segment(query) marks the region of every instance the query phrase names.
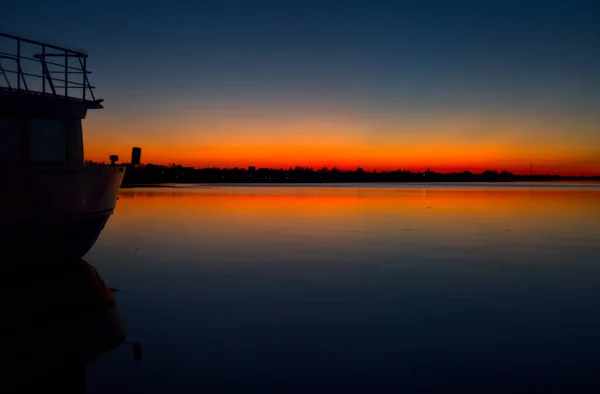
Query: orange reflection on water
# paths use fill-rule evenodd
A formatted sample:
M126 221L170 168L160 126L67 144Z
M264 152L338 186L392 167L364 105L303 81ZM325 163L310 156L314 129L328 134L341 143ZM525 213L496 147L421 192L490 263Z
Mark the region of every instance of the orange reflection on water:
M210 211L253 212L257 211L266 213L275 211L306 212L323 214L330 212L351 212L356 210L393 212L427 208L433 208L446 211L475 212L486 212L490 214L512 214L535 211L556 212L567 210L571 213L590 210L594 211L600 201L600 189L584 190L528 189L481 189L416 187L407 189L355 187L340 188L316 187L252 187L236 186L232 187L209 186L193 188L155 188L121 189L118 210L135 209L135 205L143 203L145 207L160 210Z
M242 222L246 219L264 223L295 222L307 226L352 221L354 226L362 226L372 222L387 223L395 221L398 225L423 226L442 228L456 228L486 225L508 227L518 227L522 225L579 226L596 221L600 223L600 189L562 189L538 187L530 188L456 188L430 187L394 188L342 187L215 187L182 188L122 189L116 211L141 220L174 224L196 220L207 225L219 226L221 221Z
M574 187L556 186L451 186L447 185L345 186L217 186L123 189L114 214L100 237L98 251L105 245L126 260L143 251L149 256L162 255L166 261L182 257L192 266L206 259L229 266L257 261L289 262L291 256L299 260L350 262L369 264L374 259L417 261L423 258L441 262L448 258L493 262L501 254L504 261L521 262L573 261L588 258L594 246L600 244L600 187L596 185Z

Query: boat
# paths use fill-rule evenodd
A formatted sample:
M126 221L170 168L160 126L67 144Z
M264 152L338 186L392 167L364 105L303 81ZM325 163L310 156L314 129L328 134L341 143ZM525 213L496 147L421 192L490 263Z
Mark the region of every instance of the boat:
M117 195L126 167L114 164L102 166L90 166L85 164L82 125L89 109L103 109L103 100L96 98L88 77L87 53L6 34L0 32L0 184L0 247L4 255L18 256L21 261L47 262L79 259L91 249L116 206Z

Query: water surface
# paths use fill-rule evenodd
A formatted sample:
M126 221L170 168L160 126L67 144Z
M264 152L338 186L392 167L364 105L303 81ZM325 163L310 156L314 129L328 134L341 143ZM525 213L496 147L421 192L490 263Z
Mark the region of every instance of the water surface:
M122 189L117 208L93 250L86 257L110 286L121 290L116 294L129 328L129 338L143 343L144 361L133 362L126 346L101 357L88 370L89 392L303 392L588 392L600 389L600 317L600 186L592 184L418 185L222 186Z

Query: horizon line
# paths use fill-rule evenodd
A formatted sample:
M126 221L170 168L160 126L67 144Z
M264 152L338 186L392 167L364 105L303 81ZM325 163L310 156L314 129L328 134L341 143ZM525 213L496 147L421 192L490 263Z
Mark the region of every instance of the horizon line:
M469 173L473 175L481 175L487 172L526 177L544 176L561 177L596 178L600 178L600 174L590 175L562 175L558 173L526 173L512 172L505 169L501 170L489 169L473 171L467 169L443 172L437 172L429 167L425 170L413 170L406 168L401 168L381 170L375 169L365 169L360 166L352 169L343 167L339 168L335 166L331 167L326 166L320 167L299 165L286 167L273 167L241 166L227 167L211 166L207 167L187 166L176 163L163 164L151 163L142 163L135 165L143 167L150 165L165 168L183 168L197 170L225 170L262 171L266 170L275 171L286 171L299 169L306 171L325 171L330 172L336 170L342 172L358 172L359 170L366 173L384 173L397 172L420 173L426 173L446 175L455 174L464 174ZM103 161L97 162L86 158L86 163L105 165L110 165ZM117 163L114 165L131 166L131 162L125 162L121 163Z

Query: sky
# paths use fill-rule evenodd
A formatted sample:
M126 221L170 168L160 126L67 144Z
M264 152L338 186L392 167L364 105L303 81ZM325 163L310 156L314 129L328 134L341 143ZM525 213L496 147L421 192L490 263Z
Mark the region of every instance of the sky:
M535 173L600 175L600 4L595 1L376 1L262 1L203 1L135 2L106 0L101 2L8 0L0 15L0 31L87 51L96 95L104 99L104 109L90 111L84 122L85 156L94 161L107 161L110 153L128 161L132 146L142 147L142 162L203 167L286 167L297 166L351 168L453 171L496 169L529 174L531 162Z

